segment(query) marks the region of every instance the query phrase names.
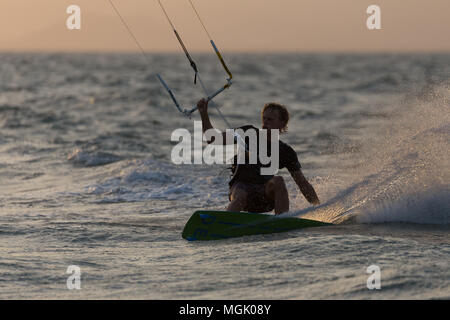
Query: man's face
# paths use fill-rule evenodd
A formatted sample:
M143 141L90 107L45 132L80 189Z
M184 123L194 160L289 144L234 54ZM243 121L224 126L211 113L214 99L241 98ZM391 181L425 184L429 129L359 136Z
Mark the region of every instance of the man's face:
M280 130L283 126L283 124L279 116L279 112L276 110L268 108L264 112L262 118L262 128L265 129L269 130L274 129L278 129Z

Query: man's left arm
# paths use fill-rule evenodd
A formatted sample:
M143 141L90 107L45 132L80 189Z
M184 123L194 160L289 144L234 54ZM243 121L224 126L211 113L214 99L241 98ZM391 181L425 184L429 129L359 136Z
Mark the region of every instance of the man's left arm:
M300 190L309 203L316 205L320 204L319 198L318 197L314 189L311 184L307 181L302 172L301 169L295 169L297 170L290 171L290 173L296 183L300 189Z

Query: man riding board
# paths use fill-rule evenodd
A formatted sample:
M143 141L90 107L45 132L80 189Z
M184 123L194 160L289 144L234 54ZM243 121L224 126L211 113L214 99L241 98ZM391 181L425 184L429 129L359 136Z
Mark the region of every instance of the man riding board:
M229 183L230 188L229 195L230 203L227 208L227 211L240 212L238 211L253 212L269 212L274 210L276 215L289 211L289 195L283 177L271 175L261 175L260 171L261 165L259 160L257 164L236 164L236 157L232 169L233 177ZM301 170L301 166L295 151L287 144L279 140L279 169L287 168L302 193L309 203L316 205L320 203L317 195L314 189L304 176ZM286 108L282 105L275 103L267 103L262 110L262 129L266 129L269 138L271 129L278 129L281 133L286 132L289 119L289 114ZM201 99L197 104L201 117L204 132L210 129L214 129L210 121L208 113L208 103L205 99ZM245 131L249 130L260 130L250 125L237 128ZM226 144L226 133L223 131L223 143ZM208 141L209 144L214 141Z

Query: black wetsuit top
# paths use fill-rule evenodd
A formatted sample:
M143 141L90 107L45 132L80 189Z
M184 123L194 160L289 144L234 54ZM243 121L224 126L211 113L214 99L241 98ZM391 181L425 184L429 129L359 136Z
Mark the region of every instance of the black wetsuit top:
M249 157L246 156L245 164L236 165L238 157L237 154L234 158L233 164L231 168L232 172L232 178L229 183L230 188L236 181L254 184L266 184L274 175L261 175L261 167L270 167L270 163L266 165L262 165L258 156L257 164L249 164ZM291 172L295 171L301 168L301 166L296 153L289 145L279 140L279 169L287 168ZM258 138L258 145L257 149L259 155L259 129L251 125L247 125L234 129L241 129L245 132L250 129L256 130L256 134ZM270 158L271 153L270 140L268 140L267 154ZM245 136L245 143L249 146L249 138Z

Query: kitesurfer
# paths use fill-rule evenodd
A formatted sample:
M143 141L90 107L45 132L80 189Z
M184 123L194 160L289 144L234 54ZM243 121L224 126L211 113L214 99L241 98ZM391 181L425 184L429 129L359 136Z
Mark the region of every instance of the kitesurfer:
M273 210L278 214L289 211L289 197L285 182L283 177L278 175L262 175L260 171L262 165L258 160L258 164L238 164L235 157L234 163L232 167L232 178L229 183L229 204L226 210L237 212L241 211L250 212L269 212ZM279 169L287 168L303 195L310 204L317 205L320 203L317 195L314 189L304 176L296 152L287 144L279 140ZM262 123L262 129L266 129L269 137L271 129L277 129L282 133L286 132L289 120L289 113L285 106L277 103L268 103L263 108L261 113ZM214 129L210 121L208 113L208 101L202 98L197 104L202 120L203 132L209 129ZM248 130L256 130L258 135L259 129L249 125L240 127L244 132ZM226 143L226 133L223 132L223 143Z

